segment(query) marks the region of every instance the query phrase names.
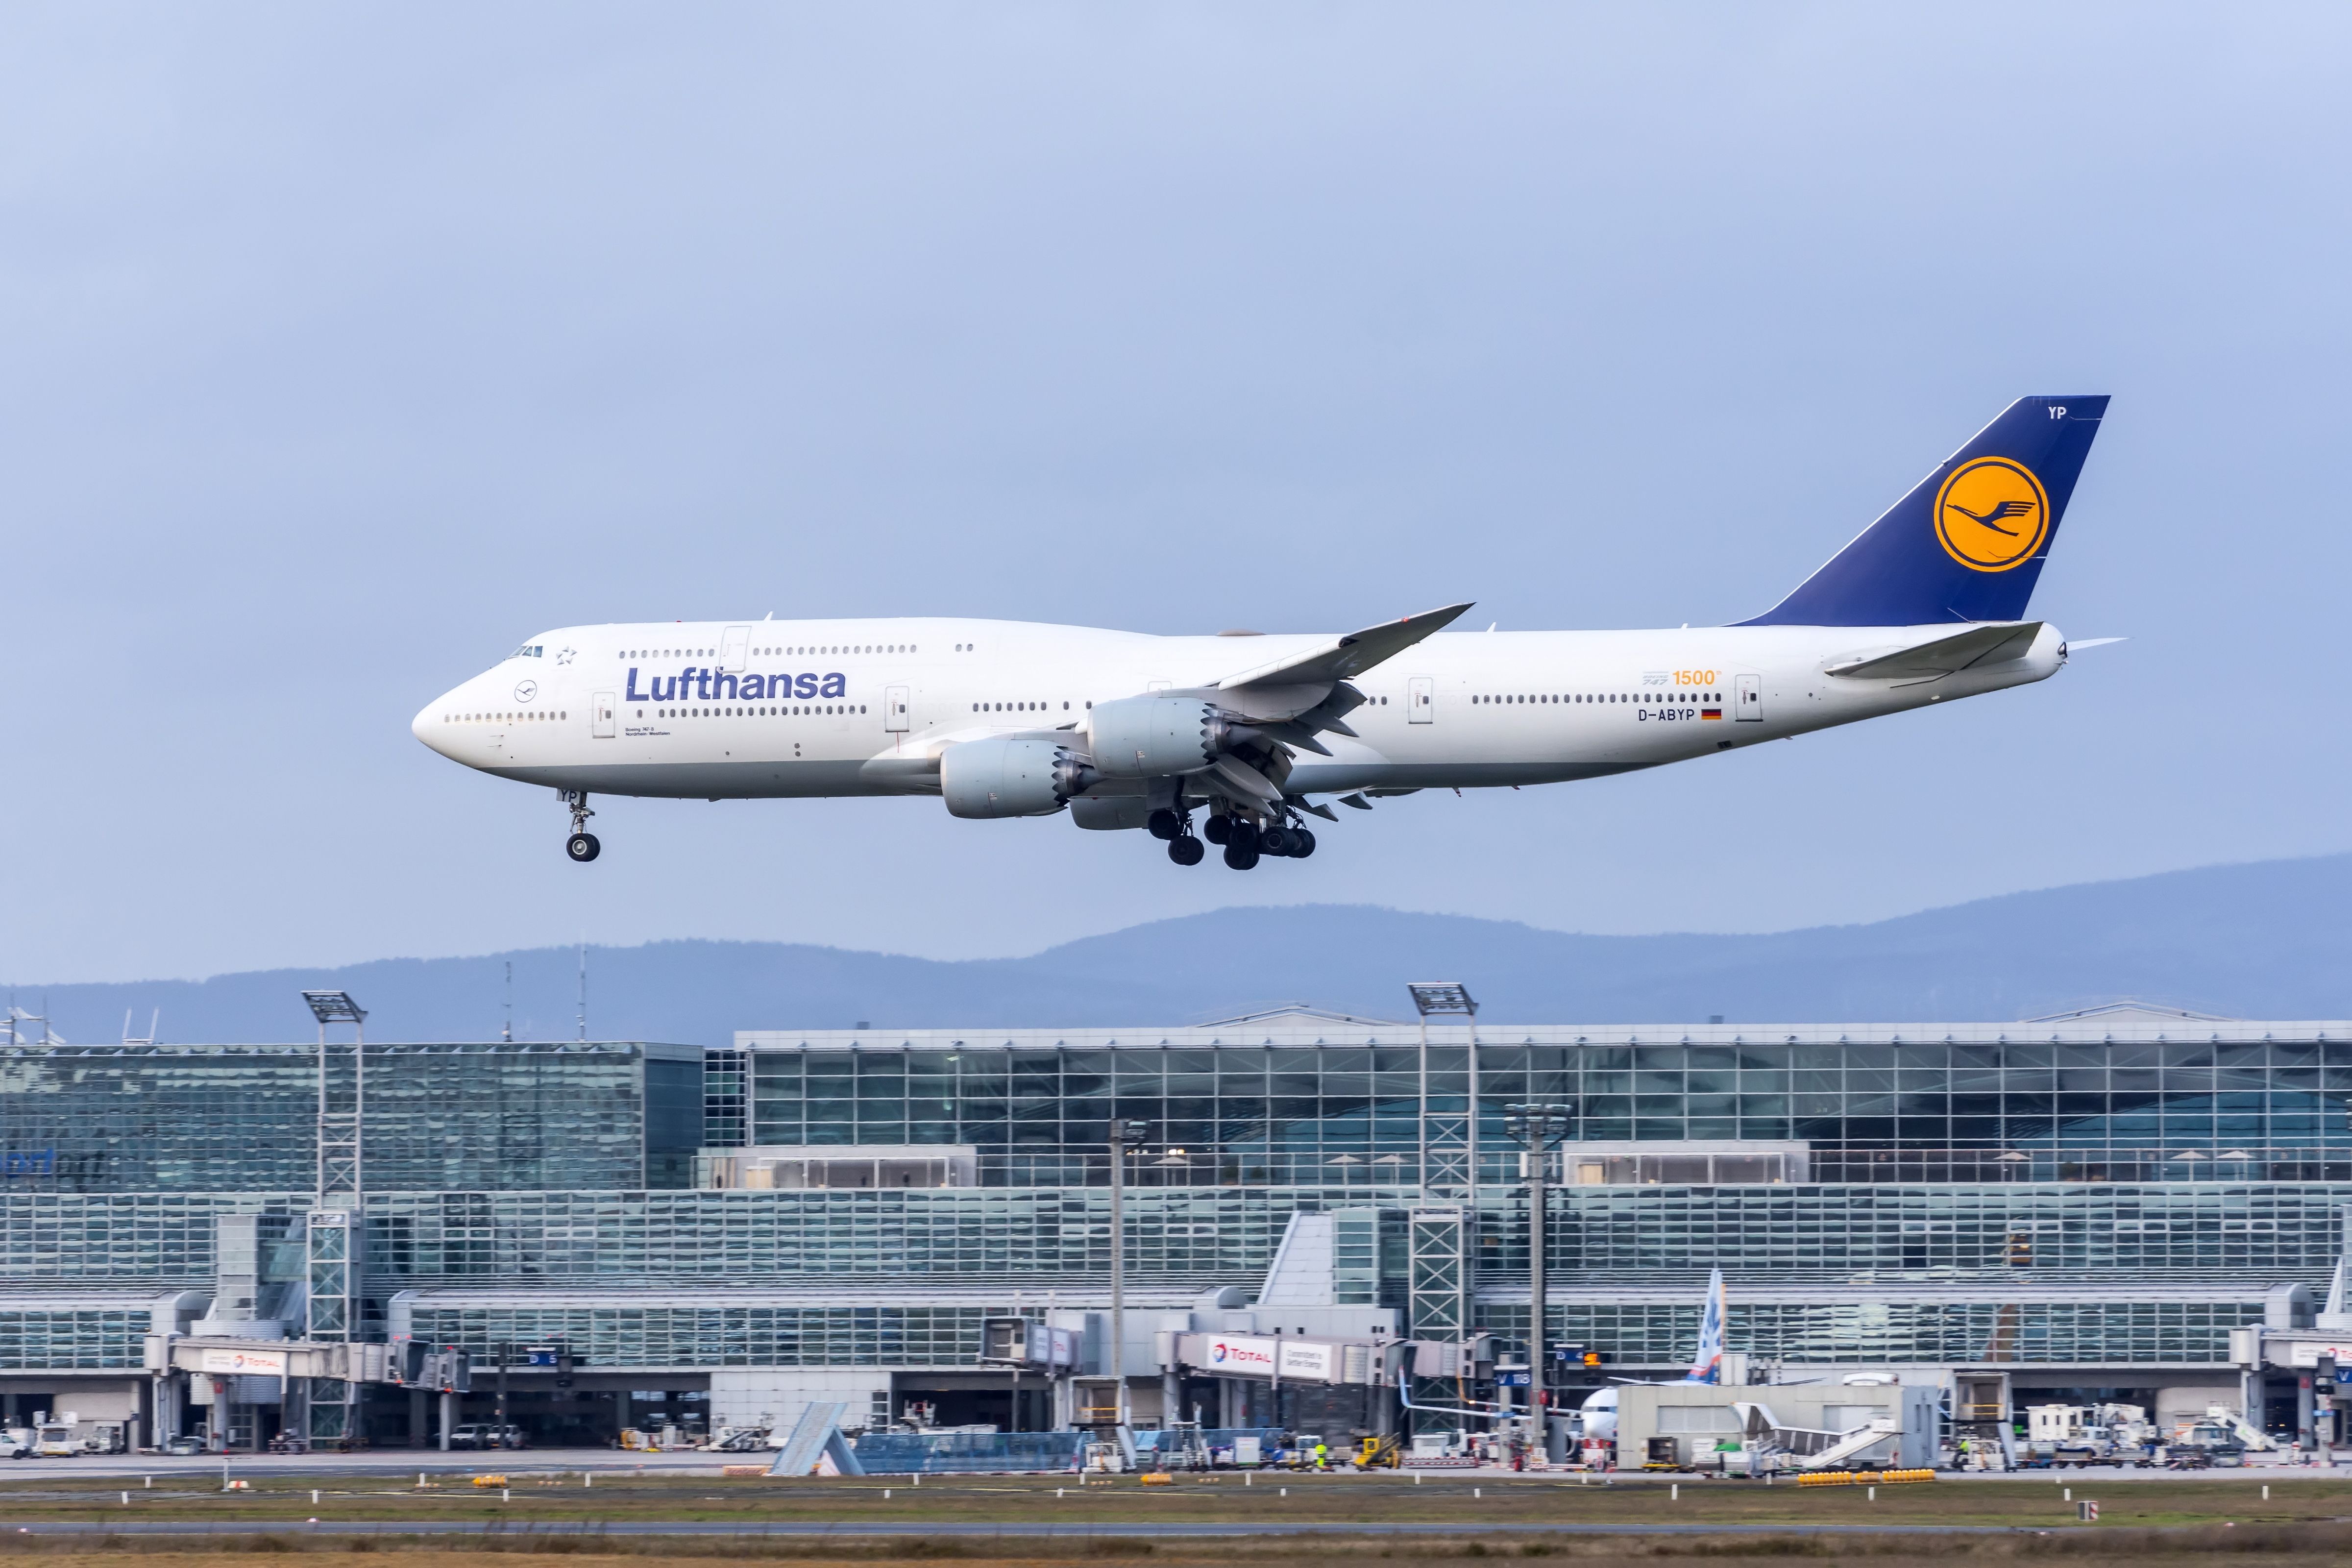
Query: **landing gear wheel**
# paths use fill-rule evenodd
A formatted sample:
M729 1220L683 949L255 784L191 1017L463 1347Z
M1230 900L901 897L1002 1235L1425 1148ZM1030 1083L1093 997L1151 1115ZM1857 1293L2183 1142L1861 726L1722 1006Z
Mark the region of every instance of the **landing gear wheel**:
M1147 823L1148 831L1156 838L1168 841L1176 841L1184 834L1186 819L1172 809L1160 808L1150 812Z
M1293 853L1291 831L1277 826L1266 827L1259 836L1259 848L1263 854L1276 857L1286 857Z
M1170 841L1168 847L1169 858L1179 866L1196 866L1205 858L1205 846L1201 839L1189 834Z
M601 850L601 844L595 836L587 831L587 820L595 814L587 805L588 795L585 791L559 790L559 797L568 810L571 819L571 835L566 843L566 853L573 862L584 863L595 860Z
M1228 868L1238 870L1253 869L1259 862L1260 853L1255 842L1235 839L1227 843L1223 850L1223 858Z
M1315 851L1317 840L1311 830L1302 827L1294 827L1286 833L1291 845L1287 852L1291 858L1303 858L1310 857Z
M1206 818L1202 829L1202 837L1210 843L1223 846L1231 842L1234 818L1222 815L1212 815Z

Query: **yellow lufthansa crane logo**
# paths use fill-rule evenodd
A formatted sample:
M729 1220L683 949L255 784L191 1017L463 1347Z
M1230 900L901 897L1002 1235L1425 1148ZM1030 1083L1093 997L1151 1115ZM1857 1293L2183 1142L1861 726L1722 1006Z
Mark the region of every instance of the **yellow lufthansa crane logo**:
M1935 501L1935 525L1938 539L1948 552L1963 565L1979 572L2008 571L2033 558L2047 538L2050 510L2044 489L2034 474L2020 463L2005 458L1987 457L1964 462L1942 483Z

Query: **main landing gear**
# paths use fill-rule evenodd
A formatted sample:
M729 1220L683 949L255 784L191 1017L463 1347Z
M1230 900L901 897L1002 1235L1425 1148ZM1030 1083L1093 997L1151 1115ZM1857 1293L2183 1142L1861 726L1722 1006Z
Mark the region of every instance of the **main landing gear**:
M566 853L573 862L584 863L595 860L601 852L601 844L596 836L586 831L586 820L595 814L586 805L586 791L559 791L572 816L572 832L566 842Z
M1204 858L1205 849L1201 840L1192 834L1189 812L1159 807L1150 814L1146 828L1154 837L1167 841L1170 859L1179 866L1195 866Z
M1247 817L1216 813L1206 817L1201 837L1223 847L1224 864L1235 870L1254 869L1263 857L1305 858L1312 854L1317 845L1314 834L1303 826L1276 822L1262 828ZM1190 836L1188 820L1172 812L1153 815L1152 830L1159 835L1158 816L1164 815L1181 823L1182 835L1170 843L1170 857L1180 865L1197 865L1206 855L1199 841Z

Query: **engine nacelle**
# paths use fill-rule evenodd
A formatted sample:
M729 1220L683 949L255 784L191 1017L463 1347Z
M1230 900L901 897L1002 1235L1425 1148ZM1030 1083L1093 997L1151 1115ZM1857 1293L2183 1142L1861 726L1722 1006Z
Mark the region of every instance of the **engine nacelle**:
M1069 797L1090 786L1098 775L1087 758L1064 742L1034 736L998 736L955 743L946 748L939 759L941 794L951 815L968 818L997 818L1050 815L1064 808Z
M1207 766L1224 744L1223 718L1213 705L1197 699L1144 695L1099 703L1088 713L1091 754L1104 776L1125 778L1163 777L1195 773Z

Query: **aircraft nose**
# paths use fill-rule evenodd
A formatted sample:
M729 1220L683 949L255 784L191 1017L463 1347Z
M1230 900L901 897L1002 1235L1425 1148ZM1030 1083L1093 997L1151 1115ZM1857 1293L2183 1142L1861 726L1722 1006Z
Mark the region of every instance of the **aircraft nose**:
M457 693L453 691L420 710L412 721L412 734L429 748L445 756L454 756L446 717Z

